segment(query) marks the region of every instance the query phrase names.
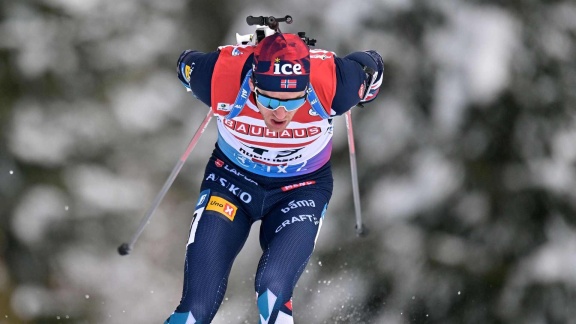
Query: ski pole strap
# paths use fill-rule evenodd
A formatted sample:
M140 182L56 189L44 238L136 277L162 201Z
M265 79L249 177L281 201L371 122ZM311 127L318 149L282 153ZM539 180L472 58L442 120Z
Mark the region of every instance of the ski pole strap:
M249 70L246 74L234 103L233 104L230 112L223 118L231 119L239 115L245 105L251 91L250 89L249 82L252 74L252 70ZM323 119L329 119L330 117L328 113L326 112L313 88L312 84L309 84L307 90L307 98L313 110Z
M328 119L331 117L326 112L319 99L311 83L309 83L307 91L307 98L313 110L323 119Z
M250 89L249 82L252 74L252 70L249 70L246 74L239 91L235 101L232 106L232 108L228 115L225 116L226 119L231 119L239 115L245 105L251 91Z

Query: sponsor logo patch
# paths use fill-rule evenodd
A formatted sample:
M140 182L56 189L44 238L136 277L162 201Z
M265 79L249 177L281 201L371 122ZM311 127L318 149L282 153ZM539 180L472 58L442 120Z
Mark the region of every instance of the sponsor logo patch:
M302 65L298 63L294 64L292 64L288 62L283 62L279 59L281 58L276 58L275 61L274 66L274 70L273 74L278 75L278 74L287 75L293 75L291 74L301 75L303 74L302 69Z
M296 223L307 222L312 223L316 225L320 224L320 220L313 214L304 214L302 215L294 216L290 219L285 220L279 225L275 231L275 233L278 233L286 227Z
M314 200L301 200L297 201L293 200L289 202L287 206L281 209L281 211L285 214L289 212L291 210L296 209L300 207L315 207L315 203Z
M313 180L309 180L311 181L307 181L299 183L288 185L281 188L282 191L287 191L295 189L301 187L315 184L317 182Z
M311 49L310 52L310 58L313 59L318 59L325 60L333 57L334 52L318 49Z
M204 179L220 183L221 187L227 188L229 192L233 194L245 203L249 203L252 199L251 194L248 193L243 190L239 187L232 183L227 179L216 175L217 174L211 173Z
M225 119L223 122L225 126L229 129L244 135L259 137L270 138L303 138L316 137L322 134L322 128L317 126L313 126L305 128L286 129L281 132L270 131L267 127L249 124L238 121Z
M212 196L209 201L206 207L206 210L210 210L215 211L223 215L232 221L233 221L237 210L236 206L227 200L223 198L215 196Z
M204 207L206 204L206 200L209 195L210 191L208 189L201 192L196 206L197 208L200 207Z
M219 111L223 111L228 112L232 110L231 104L227 103L222 103L222 102L217 104L217 110Z
M232 56L238 56L243 54L238 47L234 47L234 49L232 51Z
M190 79L190 76L192 72L192 68L190 66L186 65L185 67L184 76L187 82L188 81L189 83Z
M237 176L244 179L245 180L258 186L258 183L255 181L249 178L241 172L230 166L219 159L217 159L216 164L219 167L224 167L224 169L231 173L232 173Z

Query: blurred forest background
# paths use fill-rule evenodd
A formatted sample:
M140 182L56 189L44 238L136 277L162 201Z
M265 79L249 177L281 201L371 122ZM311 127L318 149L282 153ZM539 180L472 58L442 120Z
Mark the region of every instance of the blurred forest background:
M220 45L235 43L235 35L254 32L245 22L246 15L293 15L294 24L282 26L283 32L304 32L318 40L317 48L331 50L342 56L357 50L375 49L383 55L387 72L379 98L367 107L353 110L362 205L369 236L358 239L355 234L348 149L343 118L336 120L334 162L335 192L314 254L293 295L296 323L576 323L576 2L569 0L420 1L416 0L289 0L278 2L215 0L188 1L180 0L6 0L0 4L0 323L162 323L175 308L180 298L187 233L205 164L216 139L215 124L211 124L130 256L120 257L115 248L129 239L208 110L185 90L176 78L176 59L185 48L212 51ZM214 323L257 323L253 286L259 251L256 226L232 271L228 292Z

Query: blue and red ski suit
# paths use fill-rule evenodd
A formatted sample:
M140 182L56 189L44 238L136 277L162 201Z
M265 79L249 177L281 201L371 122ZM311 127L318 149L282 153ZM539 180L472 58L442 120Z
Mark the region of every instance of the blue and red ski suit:
M286 129L280 133L269 131L264 124L253 97L249 94L239 114L233 118L227 118L237 97L242 94L241 84L252 65L253 45L223 46L216 51L207 53L189 50L182 53L178 61L178 77L194 96L209 106L217 117L218 140L204 172L199 198L193 216L187 245L182 296L180 304L165 323L211 323L225 295L228 278L234 260L242 248L254 223L260 221L260 244L263 252L256 271L255 286L260 323L292 324L292 297L294 288L312 253L332 194L333 181L330 163L333 127L332 118L344 113L361 101L370 101L376 97L381 83L371 84L366 66L381 74L383 69L380 55L373 51L355 52L342 58L329 51L311 49L310 54L311 67L310 82L324 111L319 113L309 102L299 109ZM364 96L367 87L370 96Z

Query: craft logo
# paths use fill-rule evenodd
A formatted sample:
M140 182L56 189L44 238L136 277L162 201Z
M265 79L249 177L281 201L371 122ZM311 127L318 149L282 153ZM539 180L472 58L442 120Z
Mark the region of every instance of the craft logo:
M297 223L308 222L312 223L315 225L321 224L317 217L316 218L314 214L303 214L301 215L293 216L291 219L289 218L285 220L276 228L275 233L279 232L286 227Z
M237 210L236 206L225 199L217 196L212 196L209 201L207 205L206 210L210 210L215 211L223 215L232 221L233 221Z

